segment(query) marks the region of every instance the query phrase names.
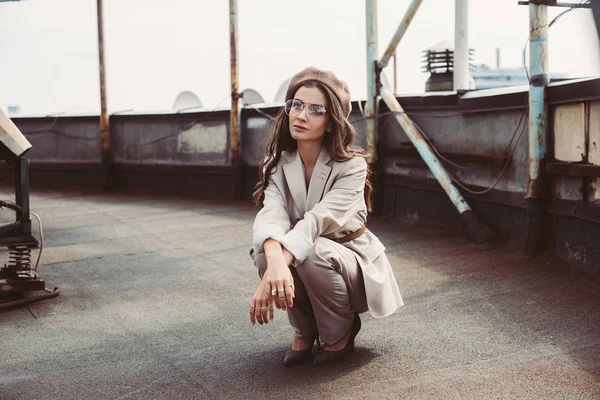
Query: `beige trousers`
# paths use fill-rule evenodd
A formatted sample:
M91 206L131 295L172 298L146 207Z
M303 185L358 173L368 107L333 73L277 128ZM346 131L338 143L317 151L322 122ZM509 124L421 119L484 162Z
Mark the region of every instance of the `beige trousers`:
M331 345L340 340L351 328L355 313L362 313L368 310L362 273L353 251L338 243L325 238L318 238L308 256L297 268L290 267L294 279L295 289L294 307L287 309L288 318L295 331L295 335L300 338L313 336L318 333L322 344ZM255 255L254 262L258 270L261 279L267 267L265 254L262 252Z

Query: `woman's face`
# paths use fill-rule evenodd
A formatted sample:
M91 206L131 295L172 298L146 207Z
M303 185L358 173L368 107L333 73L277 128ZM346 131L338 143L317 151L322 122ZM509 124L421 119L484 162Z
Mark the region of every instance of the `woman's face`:
M323 114L318 111L327 110L327 100L324 94L316 87L308 87L302 86L296 92L294 98L295 101L289 113L289 129L292 137L298 141L316 141L321 142L325 133L329 126L329 115L327 111ZM317 112L310 112L310 109Z

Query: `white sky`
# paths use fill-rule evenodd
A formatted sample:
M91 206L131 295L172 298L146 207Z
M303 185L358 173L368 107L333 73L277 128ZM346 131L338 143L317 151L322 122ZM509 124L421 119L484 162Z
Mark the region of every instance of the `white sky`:
M105 40L108 104L110 112L129 109L138 111L171 109L176 95L184 90L192 90L206 107L214 107L230 94L228 0L104 0ZM0 3L0 106L19 105L23 115L59 113L99 113L99 97L96 12L96 0L27 0L19 2ZM270 103L282 81L309 64L332 70L349 83L354 99L364 98L366 91L365 0L238 0L240 88L254 88ZM502 67L518 67L522 65L522 50L528 35L528 6L517 6L517 0L470 0L470 47L476 50L475 62L495 66L495 48L502 50ZM398 48L398 93L422 93L428 74L421 73L421 51L443 40L452 40L454 35L454 0L425 0ZM575 10L562 17L549 31L550 72L575 77L600 75L600 58L598 41L590 10ZM379 55L383 53L411 0L378 0ZM550 8L549 19L553 18L565 8ZM386 73L391 82L393 72L388 68Z

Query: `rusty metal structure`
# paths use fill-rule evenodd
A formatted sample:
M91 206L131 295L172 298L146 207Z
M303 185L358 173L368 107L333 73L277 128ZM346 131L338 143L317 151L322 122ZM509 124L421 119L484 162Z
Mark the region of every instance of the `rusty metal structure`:
M549 184L546 174L546 161L548 149L548 116L546 92L549 83L548 64L548 31L549 27L548 16L548 6L567 7L571 10L577 8L589 7L588 4L559 3L555 0L531 0L529 1L520 1L519 4L529 6L529 15L530 71L528 75L530 83L528 104L529 110L528 130L529 174L526 196L528 204L527 213L527 250L532 253L537 252L544 248L545 238L544 234L549 192Z
M103 20L103 0L97 0L97 17L98 39L99 65L100 100L101 104L100 125L100 138L102 153L102 163L104 168L108 171L112 160L110 146L110 124L107 106L106 83L104 45Z
M453 183L452 179L430 146L423 137L414 123L407 115L392 93L380 84L380 71L386 67L396 48L418 10L423 0L413 0L405 14L380 61L374 59L377 53L376 18L376 0L367 0L367 45L368 65L374 64L374 72L367 68L368 80L368 100L373 94L373 104L376 104L376 99L379 94L389 108L395 113L395 118L415 147L444 191L450 199L463 220L469 238L476 243L485 243L496 239L494 232L485 224L478 219L467 202ZM466 50L456 54L455 58L461 57L466 60L456 61L461 67L461 71L466 73L466 78L457 79L455 74L455 90L460 91L468 89L468 72L469 64L468 35L466 27L468 23L467 15L468 0L456 0L457 18L456 40L466 45ZM374 153L375 133L373 137L367 136L368 151L372 161L377 158ZM367 135L371 132L368 127ZM369 106L367 102L367 108L370 112ZM373 79L375 83L371 86Z
M381 98L395 114L395 118L454 205L463 220L471 239L477 243L494 240L493 231L478 219L427 141L391 92L381 84L380 74L393 57L396 63L396 49L424 0L413 0L409 6L384 53L378 59L377 16L377 0L365 0L367 73L367 97L364 111L366 147L369 162L374 165L378 160L378 102ZM528 202L527 225L527 247L532 253L543 247L543 221L547 204L547 184L544 170L547 142L547 107L545 101L545 89L548 83L547 58L547 7L561 5L574 7L578 5L559 4L554 0L533 0L519 4L528 4L530 12L530 36L531 82L529 94L529 180L526 197ZM233 169L233 191L239 194L237 189L240 185L239 169L241 165L240 146L241 141L242 113L241 95L239 89L238 28L238 0L229 0L231 102L231 107L229 115L229 164ZM473 82L469 75L470 57L468 30L468 0L455 0L455 46L452 60L453 90L460 95L473 89ZM102 28L102 0L97 0L98 12L98 32L100 71L101 113L100 122L103 166L111 162L108 114L106 110L106 91L104 67L104 52ZM396 69L394 65L394 93L396 90Z
M238 78L239 76L238 46L237 0L229 0L229 16L230 38L230 59L231 81L231 102L230 125L231 162L231 165L235 167L239 166L239 153L240 155L239 143L241 124L242 94L240 95Z
M397 46L401 40L407 30L415 15L424 0L413 0L402 19L402 20L380 60L378 62L378 67L381 69L385 68L388 64L390 59L395 53Z
M548 77L548 6L546 1L530 1L529 5L530 37L530 63L529 116L529 179L526 196L528 201L527 224L528 228L527 237L527 247L530 252L535 252L543 249L544 218L547 206L548 188L544 170L547 151L547 119L546 88L549 82Z
M377 65L377 6L377 0L365 0L366 22L367 78L367 98L364 112L366 120L365 122L366 130L367 155L369 163L374 163L377 159L376 143L377 139L377 100L379 79L378 77L379 69Z
M455 91L416 96L398 96L381 84L380 73L389 63L423 1L413 0L380 59L378 51L376 0L365 0L367 71L367 95L364 115L355 112L352 116L358 123L371 164L379 169L385 204L380 209L398 212L409 190L427 190L417 202L435 202L430 208L455 222L460 220L473 243L497 240L498 221L481 211L483 202L511 209L525 225L523 229L528 251L534 252L548 245L544 230L552 218L577 218L594 226L600 218L600 155L594 155L600 132L596 127L600 112L600 78L554 86L548 82L547 8L564 4L541 0L525 2L530 12L530 85L528 89L493 90L480 93L458 85ZM101 106L99 141L97 115L59 118L17 118L20 128L35 144L32 167L38 183L49 181L52 175L87 183L105 182L106 167L112 167L121 189L141 187L197 196L212 200L250 198L262 155L260 147L269 135L269 121L279 110L279 105L261 105L260 109L242 106L239 82L238 21L237 0L230 0L229 6L231 87L231 109L155 114L123 113L108 115L104 57L102 1L97 0ZM582 159L562 159L552 152L552 143L564 139L571 130L557 123L557 117L565 115L581 125ZM28 184L23 164L10 177L24 185L14 204L25 201ZM447 161L468 164L472 169L457 173ZM27 220L27 203L13 210L19 219ZM468 31L456 28L454 34L464 35L468 47ZM573 244L567 243L563 252L571 252ZM528 128L521 129L521 118L528 122ZM509 152L496 151L506 144ZM459 1L456 5L466 7L469 2ZM572 193L582 193L581 201Z
M23 156L33 147L13 122L0 111L0 158L14 169L14 189L15 197L14 202L9 200L0 200L0 209L6 209L15 213L15 221L0 224L0 246L8 249L8 263L0 266L0 310L15 307L58 295L58 292L46 291L44 280L39 277L38 268L43 245L43 234L41 220L36 214L30 212L29 179L29 160ZM35 216L39 223L39 241L32 235L31 215ZM31 253L37 250L37 261L33 262Z
M545 162L547 150L547 117L546 88L548 84L548 25L547 6L584 7L584 4L560 4L555 0L534 0L520 3L529 5L530 37L530 61L529 120L529 179L526 196L528 202L527 215L527 250L532 253L541 250L544 245L544 222L547 208L548 184L545 175ZM391 92L382 86L379 79L379 73L386 66L422 2L418 0L413 0L380 61L375 61L376 67L374 71L370 68L377 54L376 15L376 0L366 0L367 12L366 16L367 42L367 118L377 114L377 109L368 107L376 104L379 94L391 110L396 113L396 119L460 214L471 239L477 243L494 240L494 235L491 229L478 219L453 183L451 177L446 171L434 152L423 138L417 127L406 114ZM470 57L468 30L468 0L455 0L455 45L453 59L453 90L460 94L475 88L469 75ZM377 156L374 152L376 139L375 126L367 124L367 137L368 151L371 161L377 160Z

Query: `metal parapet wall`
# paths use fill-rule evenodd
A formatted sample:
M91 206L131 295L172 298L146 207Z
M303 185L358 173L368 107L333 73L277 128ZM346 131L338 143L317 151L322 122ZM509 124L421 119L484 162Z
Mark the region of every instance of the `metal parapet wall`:
M109 171L102 168L98 116L67 117L19 118L13 119L33 146L28 156L31 161L31 191L46 186L85 186L100 189L105 187L107 174L112 175L116 190L133 191L156 191L215 200L249 199L257 178L257 168L264 154L264 145L269 133L269 116L275 116L280 107L245 108L242 113L241 166L237 170L230 165L229 110L182 113L120 114L110 116L110 133L113 162ZM527 87L469 92L461 97L453 92L398 97L405 111L426 135L440 154L447 169L468 191L485 193L476 195L460 189L480 218L495 229L509 232L514 245L520 247L526 206L528 166L527 128ZM551 222L546 241L567 258L591 265L600 265L600 156L600 78L550 84L547 95L551 142L546 170L552 182L547 216ZM375 165L379 202L378 213L417 215L460 227L458 215L400 127L390 119L394 116L382 104L380 110L378 143L379 163ZM366 149L365 120L355 102L351 119L359 131L359 145ZM12 175L2 166L1 180L6 183L12 182Z
M472 92L462 96L450 93L400 99L409 116L414 120L435 146L444 164L461 187L462 192L479 217L495 229L509 233L513 247L521 248L525 247L528 172L529 166L527 130L527 87ZM543 169L551 178L550 198L544 217L547 227L542 238L546 248L554 248L566 258L600 269L600 245L591 243L600 239L600 167L598 161L598 124L600 101L600 79L588 79L549 85L547 95L551 145ZM379 124L386 127L380 131L380 156L384 171L386 196L385 209L388 214L409 214L452 225L459 225L460 221L449 200L444 198L443 191L400 127L389 122L390 116L387 109L382 109Z

